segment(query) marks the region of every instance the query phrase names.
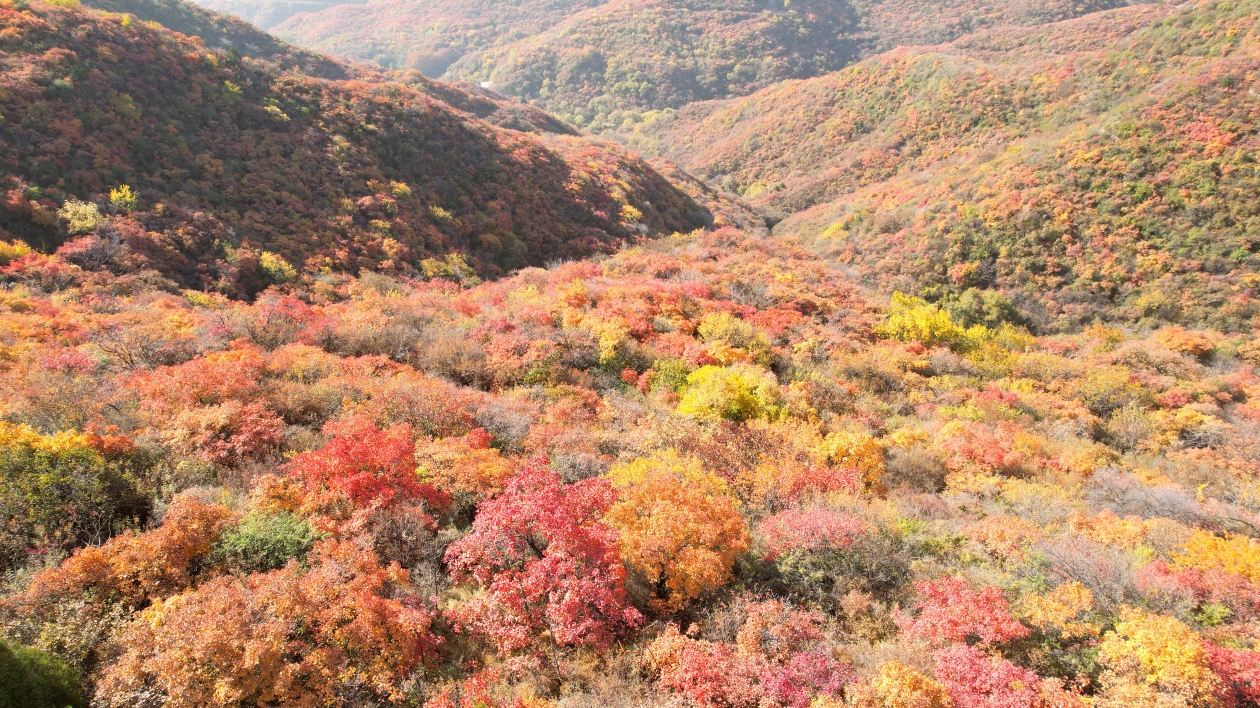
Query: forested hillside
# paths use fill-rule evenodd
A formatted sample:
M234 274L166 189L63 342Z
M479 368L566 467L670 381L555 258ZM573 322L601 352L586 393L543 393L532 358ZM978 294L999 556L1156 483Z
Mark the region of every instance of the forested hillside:
M332 60L268 40L251 27L175 0L96 0L123 12L83 9L73 0L0 0L0 708L1260 708L1260 368L1256 82L1260 0L1100 9L1083 3L871 3L844 17L873 52L888 38L950 44L898 48L829 74L603 127L629 145L678 158L712 185L489 90ZM804 2L754 6L612 1L589 10L687 19L640 32L636 62L681 37L688 48L676 78L760 40L779 53L739 77L741 89L824 57L786 39L849 42ZM568 7L525 1L500 6L505 25ZM487 24L486 51L535 40ZM690 83L654 76L640 80L665 92ZM610 95L591 73L590 102Z
M870 305L845 276L797 246L724 228L466 288L448 281L326 275L267 291L250 305L191 290L179 295L121 283L99 267L42 256L43 269L8 267L0 321L5 340L0 431L0 561L7 570L0 629L53 692L46 703L76 691L102 706L408 705L441 708L580 706L1051 708L1257 705L1257 501L1258 339L1171 328L1136 336L1097 325L1073 336L1036 338L1008 325L963 327L933 305L898 297L887 310Z
M1070 330L1099 316L1120 321L1175 321L1244 330L1258 311L1251 295L1260 261L1260 189L1254 156L1260 143L1254 82L1260 46L1253 1L1182 7L1132 7L1042 27L977 33L945 46L897 50L825 77L777 85L746 98L695 106L624 135L628 145L671 156L701 176L741 193L777 221L780 233L803 235L880 289L917 293L979 318L1007 317L1046 329Z
M363 4L361 0L346 1L342 0L299 0L295 1L283 0L204 0L198 4L209 10L232 14L262 29L268 30L282 23L289 18L299 13L310 13L345 4Z
M604 0L506 2L493 0L391 0L367 5L347 5L295 17L273 29L280 36L302 46L354 59L375 61L389 67L419 69L432 76L490 82L496 90L528 100L576 124L597 131L641 118L644 112L679 107L694 101L742 95L784 79L814 76L843 67L858 58L898 45L942 42L986 26L1043 22L1124 4L1116 0L1013 2L1002 0L952 0L930 3L829 0Z
M5 6L0 71L0 173L7 196L0 212L0 229L48 251L105 223L112 263L125 270L152 269L180 283L242 296L296 270L372 268L411 273L429 258L462 257L481 275L604 251L647 233L695 228L710 218L705 209L641 161L617 147L551 131L569 131L541 112L431 82L416 74L385 77L361 72L354 81L330 82L277 72L274 65L216 49L123 16L38 4Z
M607 0L521 0L515 3L496 0L424 0L420 2L377 2L360 5L339 5L318 13L297 17L274 28L277 33L290 41L354 60L373 61L383 66L402 69L413 68L437 78L462 56L541 33L586 10L604 5Z
M344 79L355 70L344 64L315 53L288 45L245 21L231 16L208 11L190 3L177 0L90 0L87 5L93 8L115 13L126 13L144 21L155 22L166 28L186 35L199 37L209 48L227 50L256 59L268 61L283 70L296 70L309 75L323 78Z

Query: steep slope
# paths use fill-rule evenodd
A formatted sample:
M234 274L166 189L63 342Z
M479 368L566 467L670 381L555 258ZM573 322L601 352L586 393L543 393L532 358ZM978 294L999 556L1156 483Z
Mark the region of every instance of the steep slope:
M862 29L873 36L869 51L884 52L899 46L932 45L944 43L972 33L995 27L1011 27L1032 26L1055 22L1127 5L1141 3L1110 0L1083 0L1079 2L1061 2L1057 0L854 0L853 5L862 22Z
M707 211L645 163L615 146L548 131L555 122L532 109L515 109L499 99L428 81L419 75L386 77L362 74L354 81L328 81L277 72L270 64L208 48L195 40L121 16L36 3L19 6L7 1L0 5L0 172L7 196L0 211L0 228L46 250L97 224L128 248L127 268L157 268L166 278L242 295L290 272L287 268L408 271L427 259L461 252L482 275L603 251L643 234L693 229L711 219ZM74 200L94 200L115 215L103 221ZM116 192L122 184L138 193L138 201Z
M603 0L506 2L438 0L391 0L362 6L348 5L296 16L275 28L278 35L301 45L353 59L370 60L392 67L415 67L429 74L491 83L497 90L528 100L575 123L597 131L639 117L643 112L678 107L694 101L742 95L783 79L813 76L843 67L861 56L902 44L946 41L988 25L1032 24L1125 4L1116 0L1013 2L1006 0L956 0L923 4L900 1L794 0Z
M785 78L816 75L850 63L859 55L858 19L848 2L809 0L770 7L757 0L669 0L653 2L611 2L577 15L540 34L460 60L448 70L451 75L490 81L497 90L529 100L582 126L618 120L618 111L637 112L681 106L694 101L740 95Z
M1260 45L1255 26L1257 2L1174 8L1134 7L1033 29L981 33L942 47L898 50L828 76L776 86L743 99L691 107L624 136L631 145L671 156L701 176L738 191L779 220L777 231L819 239L820 246L882 288L912 291L943 302L981 305L980 290L997 291L1014 302L1024 318L1042 328L1070 328L1099 316L1121 320L1175 320L1237 330L1259 312L1250 296L1260 248L1260 186L1255 167L1257 102L1252 89Z
M136 19L157 24L190 37L199 37L207 46L272 64L279 70L302 73L319 78L338 79L354 78L380 82L392 77L372 67L345 63L286 43L248 23L223 12L212 11L182 0L88 0L87 6L104 11L132 15ZM455 107L501 126L525 131L576 134L575 130L553 116L527 104L508 100L493 92L466 85L458 86L424 80L413 73L402 79L411 87Z
M1107 65L1088 66L1088 60L1110 50L1115 41L1143 29L1167 11L1155 6L1139 6L1039 28L982 33L946 46L895 50L839 72L808 80L784 82L743 98L699 103L616 133L620 139L647 154L666 154L702 176L747 196L777 219L885 178L897 169L921 169L956 153L993 141L1065 125L1098 112L1099 105L1080 105L1079 97L1111 79ZM1051 83L1022 76L1064 63L1066 70ZM1050 116L1027 108L1046 106L1056 109Z

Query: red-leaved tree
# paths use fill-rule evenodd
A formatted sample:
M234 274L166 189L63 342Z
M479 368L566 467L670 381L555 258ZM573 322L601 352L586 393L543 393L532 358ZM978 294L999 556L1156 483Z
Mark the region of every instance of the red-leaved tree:
M961 579L945 577L934 582L917 583L916 587L922 597L918 603L919 614L913 619L902 622L902 628L910 636L926 639L937 644L964 643L972 640L987 645L1009 641L1027 636L1030 630L1011 615L1008 603L999 588L986 586L976 589Z
M482 504L474 522L472 533L451 545L444 557L455 579L461 582L474 581L485 587L487 593L459 609L458 616L467 627L491 640L501 652L510 653L550 645L552 665L558 669L557 648L571 646L603 648L617 635L640 624L643 616L627 602L624 584L626 573L618 556L616 534L600 522L615 496L606 480L590 479L571 485L562 484L558 475L547 468L545 459L536 458L509 482L501 495Z
M1037 708L1041 707L1040 680L1036 674L1001 658L991 657L976 647L956 645L938 651L934 657L936 676L946 688L956 708Z
M1228 708L1239 706L1260 705L1260 652L1252 650L1234 649L1220 646L1211 642L1203 642L1210 668L1222 679L1222 702Z
M348 498L358 508L381 507L412 500L424 501L433 507L442 508L449 504L449 498L418 478L414 459L415 439L410 425L400 424L381 430L368 415L356 415L325 424L322 431L331 438L325 446L317 450L296 455L287 466L289 473L304 480L310 490L316 494L331 492Z

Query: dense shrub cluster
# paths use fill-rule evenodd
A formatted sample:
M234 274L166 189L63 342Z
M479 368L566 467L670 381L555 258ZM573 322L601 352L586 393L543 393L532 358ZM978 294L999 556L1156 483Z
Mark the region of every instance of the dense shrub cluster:
M663 240L598 262L573 262L484 284L332 274L268 289L250 304L192 291L175 295L47 258L65 277L54 292L29 279L3 292L3 435L7 582L0 625L10 641L56 657L98 705L413 704L444 706L687 702L702 706L905 706L1250 705L1257 699L1254 622L1260 610L1260 466L1255 438L1260 412L1251 338L1171 328L1140 335L1096 326L1070 336L1036 337L1008 324L965 326L937 306L901 295L887 308L868 303L845 277L799 247L726 229Z

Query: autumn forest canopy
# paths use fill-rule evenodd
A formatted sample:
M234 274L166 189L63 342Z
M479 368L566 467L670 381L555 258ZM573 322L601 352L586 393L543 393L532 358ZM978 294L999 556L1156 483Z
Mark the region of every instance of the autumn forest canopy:
M264 0L0 0L0 708L1237 708L1260 707L1260 110L1260 0L1167 4L984 0L385 0L363 3Z

